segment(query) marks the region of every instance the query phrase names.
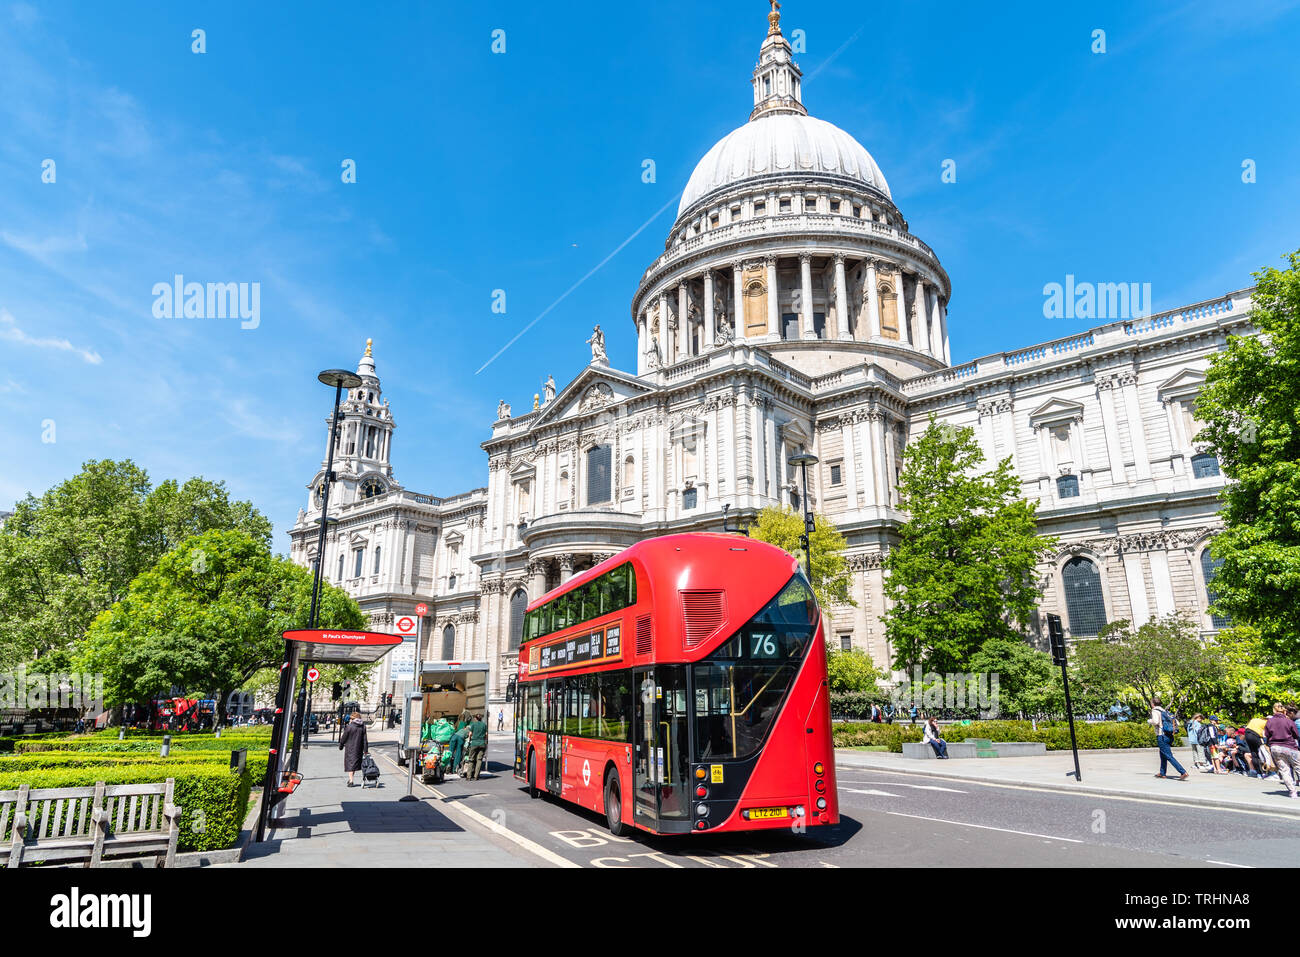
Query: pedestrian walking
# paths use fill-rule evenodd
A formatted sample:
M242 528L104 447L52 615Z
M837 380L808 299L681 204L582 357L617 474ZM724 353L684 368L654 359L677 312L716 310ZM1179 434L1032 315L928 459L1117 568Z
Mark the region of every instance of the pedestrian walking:
M923 742L930 744L934 751L937 759L948 759L947 744L941 735L936 719L931 716L926 718L923 724Z
M344 770L348 775L347 787L355 787L354 774L361 769L363 756L369 751L366 727L359 712L355 712L340 736L338 746L344 753Z
M480 714L476 714L468 726L469 733L467 761L467 778L474 780L478 780L482 767L485 762L485 754L487 745L488 729Z
M497 719L497 730L502 731L504 727L504 713L503 709L499 709Z
M1200 739L1200 733L1203 726L1203 715L1197 712L1187 723L1187 732L1188 742L1191 748L1194 764L1194 769L1201 769L1204 763L1201 759L1202 753Z
M1162 705L1161 699L1157 697L1151 700L1151 716L1148 721L1157 731L1157 741L1160 751L1160 772L1154 776L1161 778L1166 778L1167 765L1172 764L1179 774L1179 780L1186 780L1188 776L1187 772L1174 756L1171 749L1172 738L1176 730L1176 725L1173 717Z
M1265 739L1270 753L1279 773L1282 782L1286 785L1290 798L1297 798L1297 776L1300 776L1300 734L1292 716L1293 712L1280 703L1275 703L1273 714L1267 721L1265 727Z

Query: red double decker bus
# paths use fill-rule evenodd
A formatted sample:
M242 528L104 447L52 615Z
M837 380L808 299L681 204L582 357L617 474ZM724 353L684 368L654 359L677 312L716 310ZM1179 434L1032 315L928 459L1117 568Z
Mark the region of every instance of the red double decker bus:
M659 835L836 824L838 817L824 641L817 602L795 559L776 547L734 535L679 534L639 542L531 603L526 612L517 686L515 772L534 798L543 791L604 814L615 836L635 827Z

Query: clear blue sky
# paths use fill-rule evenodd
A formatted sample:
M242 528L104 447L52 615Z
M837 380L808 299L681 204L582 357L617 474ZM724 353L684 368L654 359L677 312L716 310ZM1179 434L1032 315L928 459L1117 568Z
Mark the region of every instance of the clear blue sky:
M498 359L476 375L493 353L679 193L699 156L749 115L749 79L766 26L767 2L530 3L8 3L0 1L0 509L71 475L87 458L133 458L158 479L202 474L251 499L275 521L277 551L322 457L329 392L314 381L319 368L355 365L368 336L396 422L395 474L409 488L442 496L486 483L485 439L500 397L523 410L549 372L562 387L590 358L584 340L599 321L616 367L635 368L629 301L641 272L662 249L676 203ZM804 99L812 113L849 131L876 157L913 231L935 249L953 280L950 326L954 362L1071 333L1089 322L1043 319L1043 284L1065 279L1151 282L1157 311L1249 285L1250 272L1300 244L1298 2L899 4L787 0L782 27L806 34ZM243 331L236 320L155 319L152 287L179 272L189 280L261 283L261 326ZM356 160L358 183L341 183L341 162ZM507 290L507 314L490 311L495 288ZM943 160L956 160L957 183L940 183ZM1256 161L1258 182L1241 183L1242 160ZM206 30L206 54L191 53L193 29ZM643 159L656 160L657 183L641 182ZM506 53L491 53L491 32L506 30ZM1092 30L1106 30L1106 54L1092 53ZM56 183L41 183L44 159L55 159ZM44 420L54 421L54 443L41 442Z

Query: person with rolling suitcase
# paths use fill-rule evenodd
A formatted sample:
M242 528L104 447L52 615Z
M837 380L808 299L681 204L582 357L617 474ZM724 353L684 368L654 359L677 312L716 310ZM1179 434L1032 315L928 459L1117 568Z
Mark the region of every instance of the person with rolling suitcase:
M369 750L365 723L357 711L340 734L338 746L344 753L344 769L348 775L348 787L355 786L354 776L356 772L362 768L362 760Z

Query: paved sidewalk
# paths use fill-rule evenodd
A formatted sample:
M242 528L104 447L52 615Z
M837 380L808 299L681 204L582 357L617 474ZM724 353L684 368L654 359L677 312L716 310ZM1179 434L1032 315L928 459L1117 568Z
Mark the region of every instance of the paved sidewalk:
M413 791L420 801L400 802L407 790L407 777L382 758L377 759L381 769L380 787L348 787L340 752L327 733L312 737L312 744L301 753L299 770L305 778L295 793L288 798L280 828L268 829L266 842L250 845L238 867L501 867L546 866L525 853L511 853L496 844L462 814L446 811L438 800L417 785ZM396 732L383 730L377 725L368 731L371 746L396 740Z
M1289 799L1285 786L1275 779L1262 780L1237 774L1229 775L1202 773L1192 768L1189 749L1181 748L1174 755L1188 771L1188 780L1180 781L1175 777L1159 779L1154 776L1159 769L1158 749L1133 749L1129 751L1080 752L1081 785L1073 779L1073 759L1071 751L1055 751L1033 757L951 759L946 761L904 758L902 754L839 749L835 751L837 769L875 770L968 780L981 783L1039 787L1073 793L1143 798L1225 808L1275 812L1300 816L1300 800Z

